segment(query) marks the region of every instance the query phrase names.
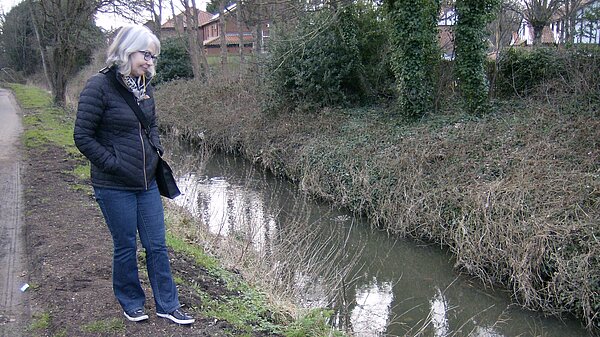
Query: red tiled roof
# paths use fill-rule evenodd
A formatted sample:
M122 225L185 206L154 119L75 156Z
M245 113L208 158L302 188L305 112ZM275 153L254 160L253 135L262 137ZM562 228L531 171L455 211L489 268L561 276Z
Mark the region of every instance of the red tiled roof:
M198 10L198 21L199 27L211 20L213 16L213 14L200 10ZM176 21L172 18L165 22L162 26L162 28L174 28L175 22ZM183 22L183 26L187 28L187 24L184 13L180 13L176 17Z
M238 45L240 40L238 34L234 34L236 35L227 35L226 38L226 44L229 45ZM220 40L218 36L204 41L204 45L207 46L219 46L220 44ZM251 43L253 40L253 36L250 34L244 34L243 38L243 42L246 43Z

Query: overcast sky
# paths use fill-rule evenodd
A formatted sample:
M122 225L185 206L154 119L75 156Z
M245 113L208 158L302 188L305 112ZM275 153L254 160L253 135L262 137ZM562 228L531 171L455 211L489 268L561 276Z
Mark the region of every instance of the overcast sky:
M122 26L123 24L130 23L122 18L114 15L104 14L99 14L95 23L99 26L105 29L110 30ZM25 0L0 0L0 12L6 13L10 11L11 8ZM207 0L197 1L197 4L201 10L204 10L207 2ZM171 16L170 10L163 10L164 22Z

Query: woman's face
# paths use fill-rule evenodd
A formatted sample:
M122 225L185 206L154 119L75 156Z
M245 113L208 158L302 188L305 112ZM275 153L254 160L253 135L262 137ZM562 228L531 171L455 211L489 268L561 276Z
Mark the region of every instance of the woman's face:
M134 52L130 55L131 65L131 76L136 77L141 76L146 73L151 66L153 66L156 59L155 50L154 46L149 46L146 50L142 50Z

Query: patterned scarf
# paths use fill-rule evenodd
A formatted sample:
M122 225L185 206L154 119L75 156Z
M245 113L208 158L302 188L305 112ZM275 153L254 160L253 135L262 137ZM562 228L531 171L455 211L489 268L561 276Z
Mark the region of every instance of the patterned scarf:
M135 78L130 76L122 75L122 80L129 90L133 93L137 100L139 102L145 99L150 98L146 94L146 87L145 76Z

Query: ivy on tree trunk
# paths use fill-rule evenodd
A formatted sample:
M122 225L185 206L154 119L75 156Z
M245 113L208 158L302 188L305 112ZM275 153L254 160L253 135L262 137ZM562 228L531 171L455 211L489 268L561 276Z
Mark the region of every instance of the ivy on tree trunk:
M486 75L485 66L486 62L488 45L486 29L486 25L493 20L496 9L500 2L499 0L456 0L455 8L458 18L455 28L455 56L456 66L455 68L458 81L459 90L463 99L465 109L470 113L475 114L479 114L486 108L488 101L488 94L489 84Z
M440 7L440 0L389 0L384 2L391 26L391 39L392 69L396 78L398 94L398 109L400 113L408 117L418 117L434 110L434 87L436 70L440 59L440 52L437 35L437 24Z

